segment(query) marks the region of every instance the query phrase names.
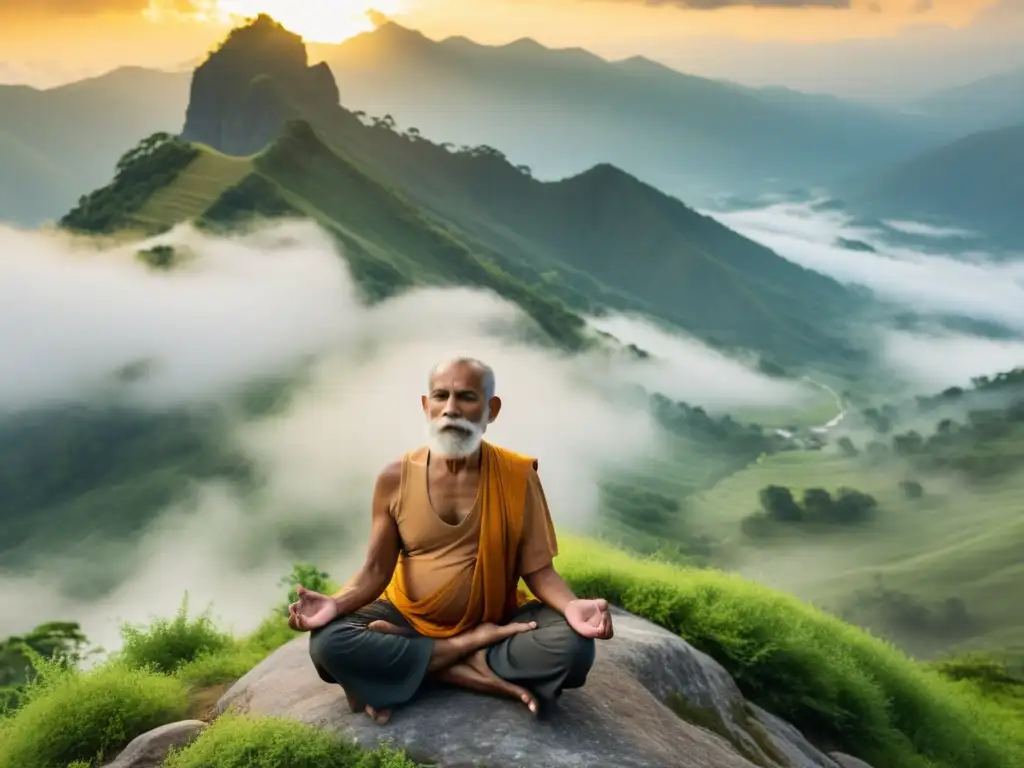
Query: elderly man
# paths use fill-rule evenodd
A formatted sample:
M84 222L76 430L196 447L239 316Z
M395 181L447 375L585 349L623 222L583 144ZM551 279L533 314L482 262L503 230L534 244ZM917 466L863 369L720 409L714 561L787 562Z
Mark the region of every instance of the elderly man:
M428 375L428 393L421 398L428 428L428 443L384 468L377 480L373 496L370 540L364 566L341 590L329 597L298 587L299 599L290 606L289 624L296 630L311 630L310 656L322 680L342 686L353 711L363 710L382 725L395 708L410 700L426 679L518 699L536 716L565 689L582 687L595 658L594 640L612 637L612 620L605 600L577 598L552 566L557 542L535 460L483 441L483 434L500 412L493 371L477 359L461 358L437 365ZM529 598L517 587L522 577L535 598Z

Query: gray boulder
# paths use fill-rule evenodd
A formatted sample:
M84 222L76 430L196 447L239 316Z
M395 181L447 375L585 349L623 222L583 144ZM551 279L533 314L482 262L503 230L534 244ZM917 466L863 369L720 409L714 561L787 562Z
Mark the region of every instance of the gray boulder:
M105 768L159 768L173 748L181 748L192 742L206 726L204 722L197 720L187 720L164 725L140 735L131 741L112 763L108 764Z
M302 635L277 650L229 689L217 704L218 711L284 716L328 730L370 749L381 742L405 748L413 759L434 762L445 768L534 768L542 763L547 768L839 768L840 764L809 744L794 727L747 703L732 678L718 663L666 630L631 614L615 609L615 639L598 643L598 656L584 689L565 692L551 717L536 723L519 703L453 689L428 690L394 714L387 726L376 726L365 714L350 714L340 687L322 683L308 657L308 636Z

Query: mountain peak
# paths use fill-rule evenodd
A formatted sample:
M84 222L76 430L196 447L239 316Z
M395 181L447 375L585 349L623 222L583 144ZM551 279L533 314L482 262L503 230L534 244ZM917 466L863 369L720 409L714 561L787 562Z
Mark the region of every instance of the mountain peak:
M277 135L288 118L308 111L317 112L338 107L338 88L329 67L324 62L309 68L307 50L303 39L265 14L261 14L246 25L233 29L218 48L193 73L190 98L182 137L190 141L201 142L227 154L249 155L263 148Z

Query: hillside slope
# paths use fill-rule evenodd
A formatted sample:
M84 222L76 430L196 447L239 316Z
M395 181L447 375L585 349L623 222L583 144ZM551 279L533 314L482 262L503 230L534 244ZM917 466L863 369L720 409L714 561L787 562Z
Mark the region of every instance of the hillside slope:
M462 37L437 41L391 22L336 46L316 48L337 76L343 105L377 114L391 113L403 125L415 125L427 135L456 143L487 143L500 147L518 162L530 164L547 179L573 174L599 162L610 162L671 193L692 197L707 192L761 190L774 184L792 185L823 181L865 165L888 163L909 155L949 135L931 121L887 113L830 97L745 88L735 84L687 75L640 57L612 63L582 49L550 50L528 38L500 46L481 45ZM530 130L521 130L523 117L529 115Z
M181 124L181 115L187 102L188 75L127 67L102 75L44 91L22 86L0 86L0 220L31 227L56 219L69 208L82 192L106 182L116 160L127 147L157 131L177 131Z
M1023 124L975 133L921 155L878 174L864 177L851 184L846 197L859 209L878 216L895 217L912 217L940 224L960 226L976 230L994 242L1019 248L1024 231L1024 131Z
M750 348L790 364L835 361L856 353L841 341L841 324L862 306L862 300L828 278L795 265L606 163L560 182L539 182L524 168L513 167L497 149L478 147L456 152L412 134L398 133L386 118L369 122L337 105L329 73L322 66L308 67L304 43L265 16L234 32L195 73L188 116L182 137L229 154L243 154L274 141L286 119L300 118L312 125L323 143L342 163L327 159L322 166L296 158L277 167L275 180L287 187L319 185L300 196L317 210L319 216L342 224L357 213L334 205L332 199L368 183L375 190L389 190L387 199L374 193L383 208L395 210L391 199L401 199L413 215L507 275L561 301L576 312L593 312L607 308L649 312L715 344ZM365 240L384 242L390 263L411 245L395 241L389 227L379 226ZM400 272L408 276L429 256L408 256ZM327 177L344 169L359 170L359 180L333 179ZM360 200L367 216L382 215Z

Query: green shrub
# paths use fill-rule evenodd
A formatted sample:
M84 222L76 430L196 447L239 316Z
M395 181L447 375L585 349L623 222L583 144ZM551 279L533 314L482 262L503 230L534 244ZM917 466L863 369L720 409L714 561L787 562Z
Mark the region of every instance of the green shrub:
M72 670L47 669L31 686L21 707L5 721L0 732L0 765L4 768L65 768L70 761L101 762L109 758L136 736L161 725L183 719L187 713L188 700L185 686L173 678L113 663L85 673Z
M1022 762L1020 734L1002 718L994 718L987 702L967 688L948 681L916 664L894 647L789 596L718 571L685 569L634 560L612 549L565 540L557 565L578 594L601 596L676 633L723 664L749 699L797 726L814 742L853 754L880 768L1019 768Z
M236 644L232 637L216 628L207 613L189 621L187 614L187 595L173 620L156 619L146 628L128 625L122 627L123 648L120 655L123 663L131 668L149 669L168 674L175 672L184 665L206 655L223 652Z
M183 749L174 751L165 762L165 768L283 768L416 768L403 754L382 750L366 752L319 729L283 718L267 717L254 718L225 714L219 718L194 741Z

